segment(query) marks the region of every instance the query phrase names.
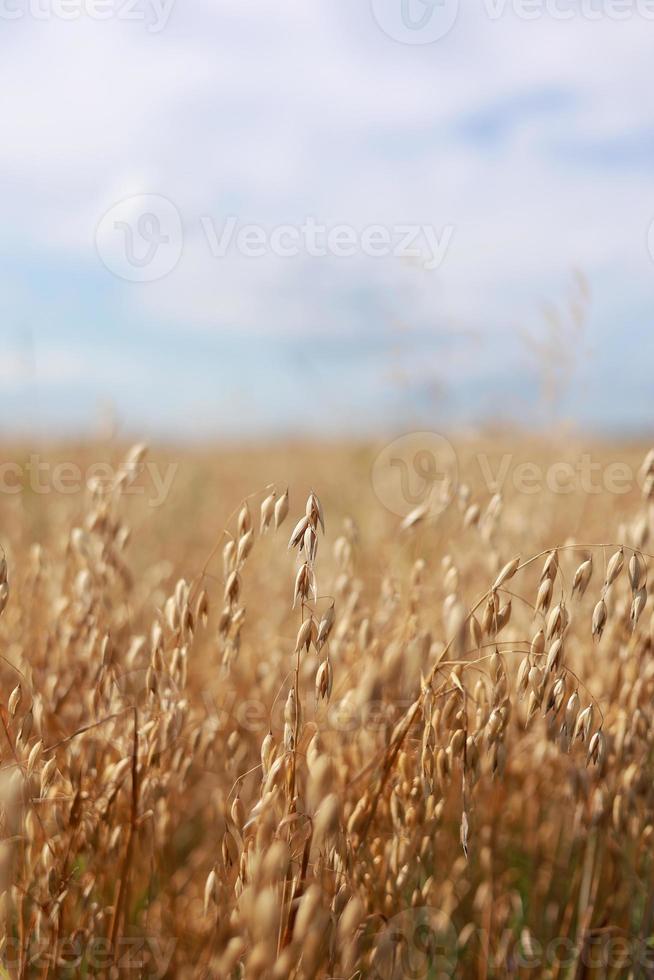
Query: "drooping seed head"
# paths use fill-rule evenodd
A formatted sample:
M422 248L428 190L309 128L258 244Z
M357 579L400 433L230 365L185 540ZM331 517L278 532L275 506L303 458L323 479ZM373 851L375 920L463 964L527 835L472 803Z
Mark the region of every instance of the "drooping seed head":
M575 690L568 700L565 711L565 718L564 722L566 730L569 734L572 734L578 716L580 705L580 700L577 692Z
M558 552L554 550L549 553L546 559L541 575L541 583L547 580L554 581L557 575L559 566Z
M592 622L592 635L600 640L604 630L607 620L607 609L606 604L603 598L601 598L596 605L593 613Z
M646 574L644 562L642 556L634 552L629 562L628 571L631 588L634 594L641 588L645 580Z
M642 586L636 593L632 601L630 616L632 630L635 630L646 604L648 595L646 587Z
M320 665L316 675L315 686L316 700L329 700L331 694L333 682L333 673L330 660L327 658Z
M579 565L575 573L572 589L572 595L578 594L579 598L582 598L586 590L591 579L593 566L592 555Z
M260 508L260 534L262 535L266 533L271 523L274 514L276 499L276 490L273 489L271 493L262 501Z
M279 529L283 523L288 513L289 507L289 493L287 488L280 498L276 502L274 510L275 531Z
M333 601L324 614L320 622L316 642L316 647L319 652L327 640L333 627L335 615L334 610L334 605Z
M607 566L605 584L607 588L613 584L621 572L624 565L624 549L621 547L611 558Z
M498 590L517 573L520 563L520 555L507 562L497 577L493 586L493 591Z

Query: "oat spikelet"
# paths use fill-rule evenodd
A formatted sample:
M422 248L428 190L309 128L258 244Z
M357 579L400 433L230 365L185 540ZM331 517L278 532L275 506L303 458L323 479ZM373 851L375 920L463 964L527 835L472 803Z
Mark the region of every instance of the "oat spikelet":
M274 510L274 514L275 530L278 530L284 522L289 510L289 492L287 488L282 495L276 502Z
M592 635L600 640L602 636L607 620L608 613L606 604L603 598L601 598L596 605L593 613L592 622Z
M575 573L572 588L572 595L577 595L582 598L591 580L593 566L592 555L579 565Z
M520 565L520 556L517 556L506 564L498 575L492 588L494 592L498 590L515 575Z
M610 587L616 580L623 568L624 564L624 549L621 547L611 558L608 563L606 572L605 585L606 588Z

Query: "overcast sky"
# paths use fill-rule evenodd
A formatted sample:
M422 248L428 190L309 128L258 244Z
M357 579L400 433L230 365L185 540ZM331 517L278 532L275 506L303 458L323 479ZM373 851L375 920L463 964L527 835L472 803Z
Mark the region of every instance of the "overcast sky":
M435 0L210 0L0 0L0 398L2 431L91 431L110 404L124 431L173 436L361 431L505 419L543 424L555 417L593 428L648 429L654 416L654 258L654 211L653 4L645 0L512 2ZM544 356L551 368L545 379L535 366Z

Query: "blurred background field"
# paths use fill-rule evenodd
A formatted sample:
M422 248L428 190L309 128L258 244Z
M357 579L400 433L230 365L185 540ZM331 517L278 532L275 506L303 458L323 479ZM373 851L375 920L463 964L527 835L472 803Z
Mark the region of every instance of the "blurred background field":
M146 465L156 470L154 478L145 464L127 500L141 545L150 537L163 549L168 540L181 563L199 558L213 535L220 534L236 502L271 485L289 486L299 500L313 486L339 522L349 515L374 538L378 532L385 535L396 528L399 519L430 495L430 477L440 480L444 474L421 470L413 455L406 455L408 498L401 499L401 473L389 467L388 478L397 484L400 499L388 499L375 483L375 461L385 447L393 444L397 436L362 442L335 440L214 443L192 447L171 443L150 445ZM538 434L496 429L486 434L466 432L447 438L457 461L455 485L463 483L478 487L485 502L499 489L508 501L517 497L523 508L529 507L529 529L535 544L545 547L556 539L578 535L589 521L599 529L602 521L620 519L620 512L628 513L640 497L638 472L649 444L643 439L604 440L567 432L547 438ZM0 506L10 535L23 528L27 540L36 531L56 535L60 520L82 513L87 483L95 473L114 475L129 444L121 441L78 442L33 440L2 444ZM72 463L71 473L56 467ZM424 441L428 448L431 431L426 429Z

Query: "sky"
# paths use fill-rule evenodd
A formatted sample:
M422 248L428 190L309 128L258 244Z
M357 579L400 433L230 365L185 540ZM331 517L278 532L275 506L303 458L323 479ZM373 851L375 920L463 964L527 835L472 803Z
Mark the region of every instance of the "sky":
M538 426L564 423L590 430L635 433L651 430L654 413L654 181L654 104L651 99L654 0L284 0L210 0L0 0L0 434L92 434L111 415L120 431L163 438L365 434L424 425L475 426L498 422Z

